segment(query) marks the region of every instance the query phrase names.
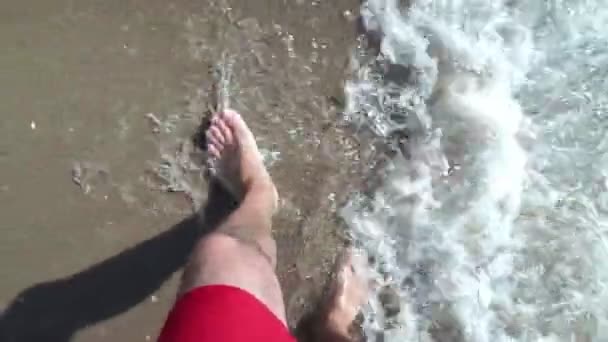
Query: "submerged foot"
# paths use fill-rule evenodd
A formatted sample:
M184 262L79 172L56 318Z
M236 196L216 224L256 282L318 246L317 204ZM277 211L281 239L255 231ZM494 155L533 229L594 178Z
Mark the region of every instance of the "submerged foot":
M356 318L362 306L368 300L368 291L366 283L362 276L356 272L355 264L355 257L352 250L348 250L338 259L336 273L331 286L327 303L321 314L321 322L319 322L319 334L318 338L322 341L354 341L351 331Z
M241 116L236 111L227 110L216 114L212 119L211 125L207 132L207 147L210 158L210 163L214 169L215 175L238 199L242 199L247 194L251 192L267 193L266 197L273 210L276 209L278 197L276 189L268 172L264 165L262 156L259 151L253 134Z

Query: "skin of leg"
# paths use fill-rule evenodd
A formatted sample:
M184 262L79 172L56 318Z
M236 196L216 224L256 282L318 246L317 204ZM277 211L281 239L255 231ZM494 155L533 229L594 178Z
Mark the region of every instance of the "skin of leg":
M219 227L219 231L243 241L248 242L256 247L268 260L274 269L277 261L276 253L276 243L272 236L272 219L275 209L275 203L267 199L273 198L275 190L273 186L269 186L265 184L253 184L237 211L228 217L226 221Z
M276 258L276 244L271 235L272 208L266 199L268 195L264 191L275 191L263 187L258 189L253 185L237 210L229 216L225 222L218 227L217 231L203 238L196 246L190 261L184 272L181 293L185 293L198 287L210 285L226 285L241 288L254 296L263 303L286 325L286 317L281 288L275 272Z
M236 191L232 194L239 198L241 193L245 194L239 207L215 232L201 239L197 244L184 273L181 294L199 287L210 285L226 285L240 288L257 298L280 320L286 325L285 310L281 288L275 272L276 262L276 244L272 237L272 217L276 209L278 196L271 179L264 166L252 134L237 112L226 112L214 117L211 128L207 132L209 140L208 149L213 162L219 161L220 181L224 178L228 190L239 188L245 191ZM352 251L348 250L338 262L337 274L328 307L322 311L321 320L317 322L317 338L330 342L351 341L348 330L362 301L352 262ZM236 188L230 180L240 182Z

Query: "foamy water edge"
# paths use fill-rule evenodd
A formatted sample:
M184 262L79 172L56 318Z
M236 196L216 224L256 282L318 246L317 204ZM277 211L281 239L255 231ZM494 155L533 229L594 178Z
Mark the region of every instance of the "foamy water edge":
M472 341L537 341L606 340L606 270L600 263L606 256L605 230L606 186L603 170L606 148L601 117L604 108L593 104L603 103L600 87L586 86L602 66L601 28L608 17L599 2L581 1L566 5L559 1L531 4L482 1L418 1L411 9L400 11L395 0L371 0L363 5L362 13L367 29L382 33L381 54L376 58L362 57L359 50L353 62L355 77L346 85L348 119L384 137L405 129L408 137L406 148L395 158L373 198L357 198L341 212L351 228L354 239L372 258L377 291L366 311L365 332L371 341L381 332L385 341L453 340ZM399 293L400 311L387 314L385 289ZM567 80L574 73L588 73L591 78L572 85ZM573 54L591 50L593 58L573 59ZM557 130L562 123L568 123L563 132Z

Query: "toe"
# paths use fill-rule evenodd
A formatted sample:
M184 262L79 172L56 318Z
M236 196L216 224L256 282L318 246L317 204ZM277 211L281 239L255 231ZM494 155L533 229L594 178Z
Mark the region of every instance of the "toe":
M248 146L246 145L256 146L255 138L254 138L253 134L241 116L241 115L236 112L231 110L228 110L223 113L223 116L228 127L231 129L235 139L242 146Z
M212 147L217 151L220 153L224 150L224 145L215 140L215 138L209 138L208 147L207 145L208 150Z
M216 135L212 133L211 129L209 130L208 130L206 134L207 144L208 148L212 145L219 151L223 150L223 145Z
M227 109L218 114L218 115L220 119L228 119L233 116L236 115L241 115L236 111L231 109Z
M228 126L224 120L219 120L217 127L218 127L225 139L225 143L228 145L232 145L234 142L234 138L231 130Z
M216 158L220 158L220 151L217 147L217 146L213 144L209 144L208 147L208 152L211 157Z
M208 132L208 136L209 136L216 141L221 144L226 144L225 137L220 129L217 125L215 125L211 127Z

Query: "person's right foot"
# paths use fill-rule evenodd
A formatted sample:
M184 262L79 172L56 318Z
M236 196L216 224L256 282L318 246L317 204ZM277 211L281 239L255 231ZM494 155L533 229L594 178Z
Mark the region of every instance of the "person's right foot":
M364 279L361 274L357 274L355 266L355 257L352 250L348 249L344 254L339 257L337 264L336 273L331 286L329 294L329 300L326 307L321 314L321 318L319 336L323 341L348 341L352 340L351 335L349 331L353 324L362 306L368 300L368 288Z
M247 193L251 191L263 191L268 193L267 197L271 207L276 210L278 194L270 176L264 165L262 156L259 151L253 134L239 114L231 110L227 110L217 114L212 118L211 125L207 132L207 147L210 158L210 163L215 170L215 176L236 196L240 199Z

